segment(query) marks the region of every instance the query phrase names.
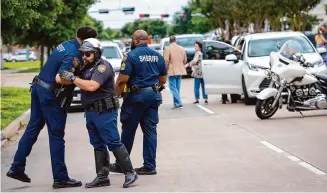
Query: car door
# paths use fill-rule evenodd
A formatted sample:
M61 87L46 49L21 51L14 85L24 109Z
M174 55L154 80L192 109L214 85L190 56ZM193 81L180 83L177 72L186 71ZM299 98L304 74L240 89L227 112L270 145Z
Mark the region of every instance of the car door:
M230 54L235 54L239 59L241 54L240 51L225 43L217 41L205 41L203 48L204 57L203 62L203 76L208 94L242 94L241 83L240 85L241 79L241 62L237 61L236 62L230 61L226 61L225 57Z

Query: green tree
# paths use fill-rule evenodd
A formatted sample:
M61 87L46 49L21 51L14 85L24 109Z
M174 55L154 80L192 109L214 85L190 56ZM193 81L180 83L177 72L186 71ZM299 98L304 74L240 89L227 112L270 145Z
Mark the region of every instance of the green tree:
M101 40L106 40L117 39L121 36L120 35L121 32L117 30L113 30L109 28L107 28L103 30L102 33L100 33L98 38Z
M230 24L230 32L234 31L234 26L243 27L248 27L248 24L253 22L255 25L255 29L258 33L263 27L263 23L266 18L269 19L271 26L274 30L279 30L281 25L279 19L287 14L292 29L296 31L303 31L307 25L308 20L309 16L308 12L322 0L287 0L283 1L277 0L265 1L237 0L192 0L192 3L196 4L200 8L202 13L207 16L209 23L212 28L220 27L224 29L224 21L228 20Z
M90 22L86 16L89 6L93 4L96 0L73 0L75 1L67 0L63 0L64 5L62 12L57 15L56 19L51 26L34 26L25 31L19 38L20 43L38 46L41 46L41 68L43 65L43 55L44 47L48 47L48 54L50 54L51 49L52 49L61 42L71 39L75 38L77 28L81 26L85 23Z
M26 1L18 0L1 0L1 17L2 37L4 44L10 43L17 43L17 38L25 34L27 30L34 28L47 28L53 25L57 18L57 15L61 13L63 8L63 4L62 0L47 0L46 2L42 0L30 0Z
M169 27L168 24L163 21L158 19L156 20L151 19L144 20L138 19L133 22L125 24L121 30L122 35L126 37L130 37L133 33L135 31L139 29L142 29L148 32L148 34L153 36L157 35L161 37L165 37L167 33Z
M177 34L198 33L204 33L210 30L210 28L209 21L207 17L193 17L192 14L196 14L201 13L201 8L198 8L196 4L191 1L186 5L186 6L182 7L182 10L177 12L173 15L173 26L171 31L173 34Z

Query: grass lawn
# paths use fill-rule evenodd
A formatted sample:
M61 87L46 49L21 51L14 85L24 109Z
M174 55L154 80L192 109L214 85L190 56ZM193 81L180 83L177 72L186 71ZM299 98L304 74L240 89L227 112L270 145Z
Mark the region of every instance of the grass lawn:
M10 69L27 68L40 68L40 61L29 61L27 62L5 62L4 64L4 68L6 69Z
M32 68L24 70L19 71L18 73L39 73L40 72L40 68L38 67L36 68Z
M11 123L9 122L11 122L17 118L23 113L30 108L31 101L30 96L29 88L6 87L5 87L1 87L1 130L3 129Z

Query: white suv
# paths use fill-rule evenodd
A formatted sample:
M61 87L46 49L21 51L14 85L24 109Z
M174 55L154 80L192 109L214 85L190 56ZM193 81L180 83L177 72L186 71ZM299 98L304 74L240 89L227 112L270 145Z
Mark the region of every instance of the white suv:
M260 91L269 86L270 81L266 77L264 70L270 68L270 53L278 51L278 45L282 45L288 40L295 39L309 49L303 55L307 61L315 64L314 72L325 73L327 72L326 65L324 65L322 57L305 35L299 32L270 32L266 33L250 34L239 38L236 47L241 48L241 51L225 43L217 41L205 40L203 47L204 56L203 65L203 72L206 88L208 94L235 94L244 95L244 101L247 105L255 103L256 96Z

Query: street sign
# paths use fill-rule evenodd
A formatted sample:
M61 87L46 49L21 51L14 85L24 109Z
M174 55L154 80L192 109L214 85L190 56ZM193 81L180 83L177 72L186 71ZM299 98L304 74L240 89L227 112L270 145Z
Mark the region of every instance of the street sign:
M100 14L108 14L109 12L109 10L107 9L99 9L98 12Z
M135 7L126 7L121 9L123 10L121 11L126 12L134 12L135 11Z

